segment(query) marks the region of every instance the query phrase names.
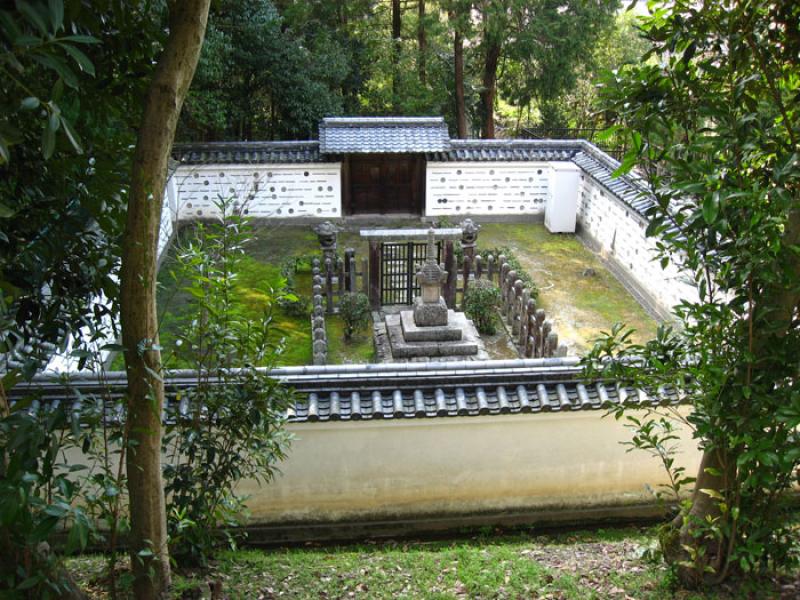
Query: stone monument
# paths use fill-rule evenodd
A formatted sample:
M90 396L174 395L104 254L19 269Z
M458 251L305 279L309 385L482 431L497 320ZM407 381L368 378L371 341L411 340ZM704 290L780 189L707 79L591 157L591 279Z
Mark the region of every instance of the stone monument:
M385 318L386 330L393 359L421 360L484 358L485 354L479 341L479 337L473 323L462 313L448 309L441 293L442 287L446 280L448 274L436 261L435 231L431 228L428 232L427 258L416 275L421 291L420 296L416 297L411 310L404 310L397 314L387 314Z
M416 275L416 279L421 289L421 295L415 298L413 312L414 323L419 327L434 326L446 326L448 322L448 309L444 299L441 294L441 288L447 278L447 273L436 261L435 231L431 228L428 233L427 257L421 268Z

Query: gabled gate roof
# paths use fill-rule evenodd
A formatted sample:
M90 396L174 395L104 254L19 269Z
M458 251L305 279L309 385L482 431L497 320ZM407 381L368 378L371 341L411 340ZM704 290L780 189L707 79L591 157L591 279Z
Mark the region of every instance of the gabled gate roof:
M382 153L419 153L442 152L450 149L450 139L446 123L442 117L328 117L321 121L319 131L320 151L325 154Z

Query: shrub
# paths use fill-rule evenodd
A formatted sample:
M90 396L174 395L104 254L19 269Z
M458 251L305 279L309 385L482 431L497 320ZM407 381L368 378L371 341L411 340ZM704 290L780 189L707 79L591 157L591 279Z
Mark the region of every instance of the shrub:
M339 305L339 313L344 325L344 336L346 340L351 339L353 334L357 331L365 329L370 323L371 313L368 297L362 293L359 292L355 293L347 293L342 296Z
M497 287L487 280L480 279L471 284L467 291L465 299L465 312L469 318L473 320L480 334L492 335L496 333L496 320L497 316L496 309L501 297L500 291Z
M262 290L264 301L259 318L245 317L235 287L246 244L252 234L247 220L224 209L226 201L220 200L220 214L227 215L222 222L200 226L197 241L178 252L178 280L187 282L184 289L191 298L190 308L181 317L182 325L174 353L176 357L194 366L196 386L183 392L178 405L185 407L168 421L164 438L164 479L167 496L171 554L181 566L206 565L219 541L218 527L222 526L229 543L233 543L227 528L238 525L244 508L244 498L235 492L237 483L246 477L265 483L273 477L275 464L285 456L290 435L283 429L285 407L292 401L291 392L265 373L282 350L282 341L275 342L271 313L274 297L271 291ZM261 371L256 365L268 367Z

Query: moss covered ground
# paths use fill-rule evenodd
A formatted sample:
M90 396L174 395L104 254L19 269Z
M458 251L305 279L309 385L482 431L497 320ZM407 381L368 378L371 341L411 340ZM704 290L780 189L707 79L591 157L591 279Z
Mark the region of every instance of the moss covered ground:
M505 223L482 225L477 244L487 248L509 246L540 289L539 307L545 310L562 342L567 343L571 354L579 354L591 348L591 341L602 331L608 331L615 322L623 322L637 330L635 341L643 341L654 336L657 323L638 303L623 286L603 265L599 258L584 246L574 234L550 234L541 223Z
M479 237L479 246L486 248L509 246L540 288L540 307L545 309L563 343L567 343L571 354L580 354L590 347L592 339L618 321L627 323L638 331L636 339L641 341L653 336L657 324L604 266L600 260L573 235L550 233L539 223L483 224ZM310 226L269 225L257 228L246 250L237 287L245 314L255 315L261 311L270 289L277 291L282 287L281 265L286 261L318 253L317 239ZM188 309L188 296L170 274L174 269L174 258L168 257L160 272L159 308L162 315L161 343L167 357L174 342L180 316ZM307 318L294 316L279 307L274 307L274 334L285 339L285 351L278 361L282 365L302 365L311 363L310 325ZM329 363L369 362L374 357L370 330L355 337L352 342L343 342L341 321L331 317L327 322L330 346ZM348 247L355 248L359 260L367 256L367 243L359 237L357 226L339 234L339 252ZM310 273L306 267L297 273L294 286L299 294L310 298ZM499 358L513 357L513 350L498 342L492 354ZM385 225L396 227L422 226L419 222L397 221ZM173 368L190 366L173 362Z

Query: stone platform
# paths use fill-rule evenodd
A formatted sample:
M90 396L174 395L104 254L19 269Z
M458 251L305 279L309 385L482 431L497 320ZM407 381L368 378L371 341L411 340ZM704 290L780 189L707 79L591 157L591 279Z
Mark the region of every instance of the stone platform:
M464 358L477 358L482 348L475 325L464 314L448 310L448 325L437 327L419 327L414 324L413 313L407 310L399 314L386 315L385 320L391 360L405 359L455 357ZM409 332L414 340L408 338ZM448 335L449 339L441 338Z
M463 313L456 313L452 310L447 310L447 325L437 326L420 326L416 324L413 311L404 311L399 314L404 339L408 342L430 342L445 341L450 342L457 341L461 341L463 336L462 328L467 320L464 318L460 319L456 316L457 314L463 317Z

